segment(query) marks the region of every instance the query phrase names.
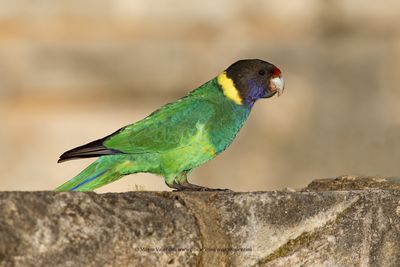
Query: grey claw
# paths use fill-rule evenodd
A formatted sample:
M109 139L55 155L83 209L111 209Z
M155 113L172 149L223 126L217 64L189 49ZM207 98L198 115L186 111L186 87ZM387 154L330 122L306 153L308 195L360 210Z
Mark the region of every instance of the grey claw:
M213 191L228 192L233 192L232 190L228 189L210 188L192 184L186 181L187 182L179 183L175 183L170 187L172 187L176 190L173 190L173 192L186 191L199 191L204 192L208 191L209 192Z

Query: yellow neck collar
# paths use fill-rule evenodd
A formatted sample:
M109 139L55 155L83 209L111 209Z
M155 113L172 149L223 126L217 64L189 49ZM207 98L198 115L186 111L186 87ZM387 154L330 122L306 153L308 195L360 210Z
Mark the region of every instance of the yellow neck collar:
M242 105L242 99L240 96L238 89L236 88L234 83L232 79L227 76L226 71L225 71L218 75L217 80L222 89L223 93L226 97L234 102L239 105Z

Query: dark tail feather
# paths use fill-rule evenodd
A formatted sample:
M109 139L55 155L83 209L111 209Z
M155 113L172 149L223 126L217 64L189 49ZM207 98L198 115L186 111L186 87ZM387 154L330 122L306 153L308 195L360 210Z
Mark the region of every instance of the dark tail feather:
M98 156L117 154L122 154L123 152L114 149L110 149L104 146L103 143L107 137L100 139L89 143L85 145L72 149L66 152L61 155L58 161L58 163L74 159L85 158L100 157Z

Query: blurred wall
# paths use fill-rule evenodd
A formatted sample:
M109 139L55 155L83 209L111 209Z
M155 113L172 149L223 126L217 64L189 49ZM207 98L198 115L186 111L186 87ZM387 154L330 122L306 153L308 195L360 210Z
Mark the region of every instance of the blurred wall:
M217 158L194 171L191 182L213 187L228 187L238 191L304 187L311 179L351 174L393 176L400 175L400 87L400 2L392 0L382 3L374 1L233 1L229 0L199 1L92 0L80 1L19 0L9 1L0 0L0 190L50 190L72 177L93 160L83 160L57 164L58 156L66 150L104 136L143 117L161 105L174 100L210 79L235 61L242 58L260 58L271 62L281 68L286 82L286 90L282 97L259 101L245 126L229 149ZM161 178L148 174L131 175L98 191L167 190Z

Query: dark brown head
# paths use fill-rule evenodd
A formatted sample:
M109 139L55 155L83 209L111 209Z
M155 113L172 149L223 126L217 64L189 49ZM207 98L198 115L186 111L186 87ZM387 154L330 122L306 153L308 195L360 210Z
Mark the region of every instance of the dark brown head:
M234 63L218 76L218 82L225 96L232 100L237 104L243 105L244 104L251 108L255 102L257 100L261 98L269 98L276 94L281 95L284 89L284 82L281 76L281 72L277 67L270 63L257 59L248 59L244 60L241 60Z

